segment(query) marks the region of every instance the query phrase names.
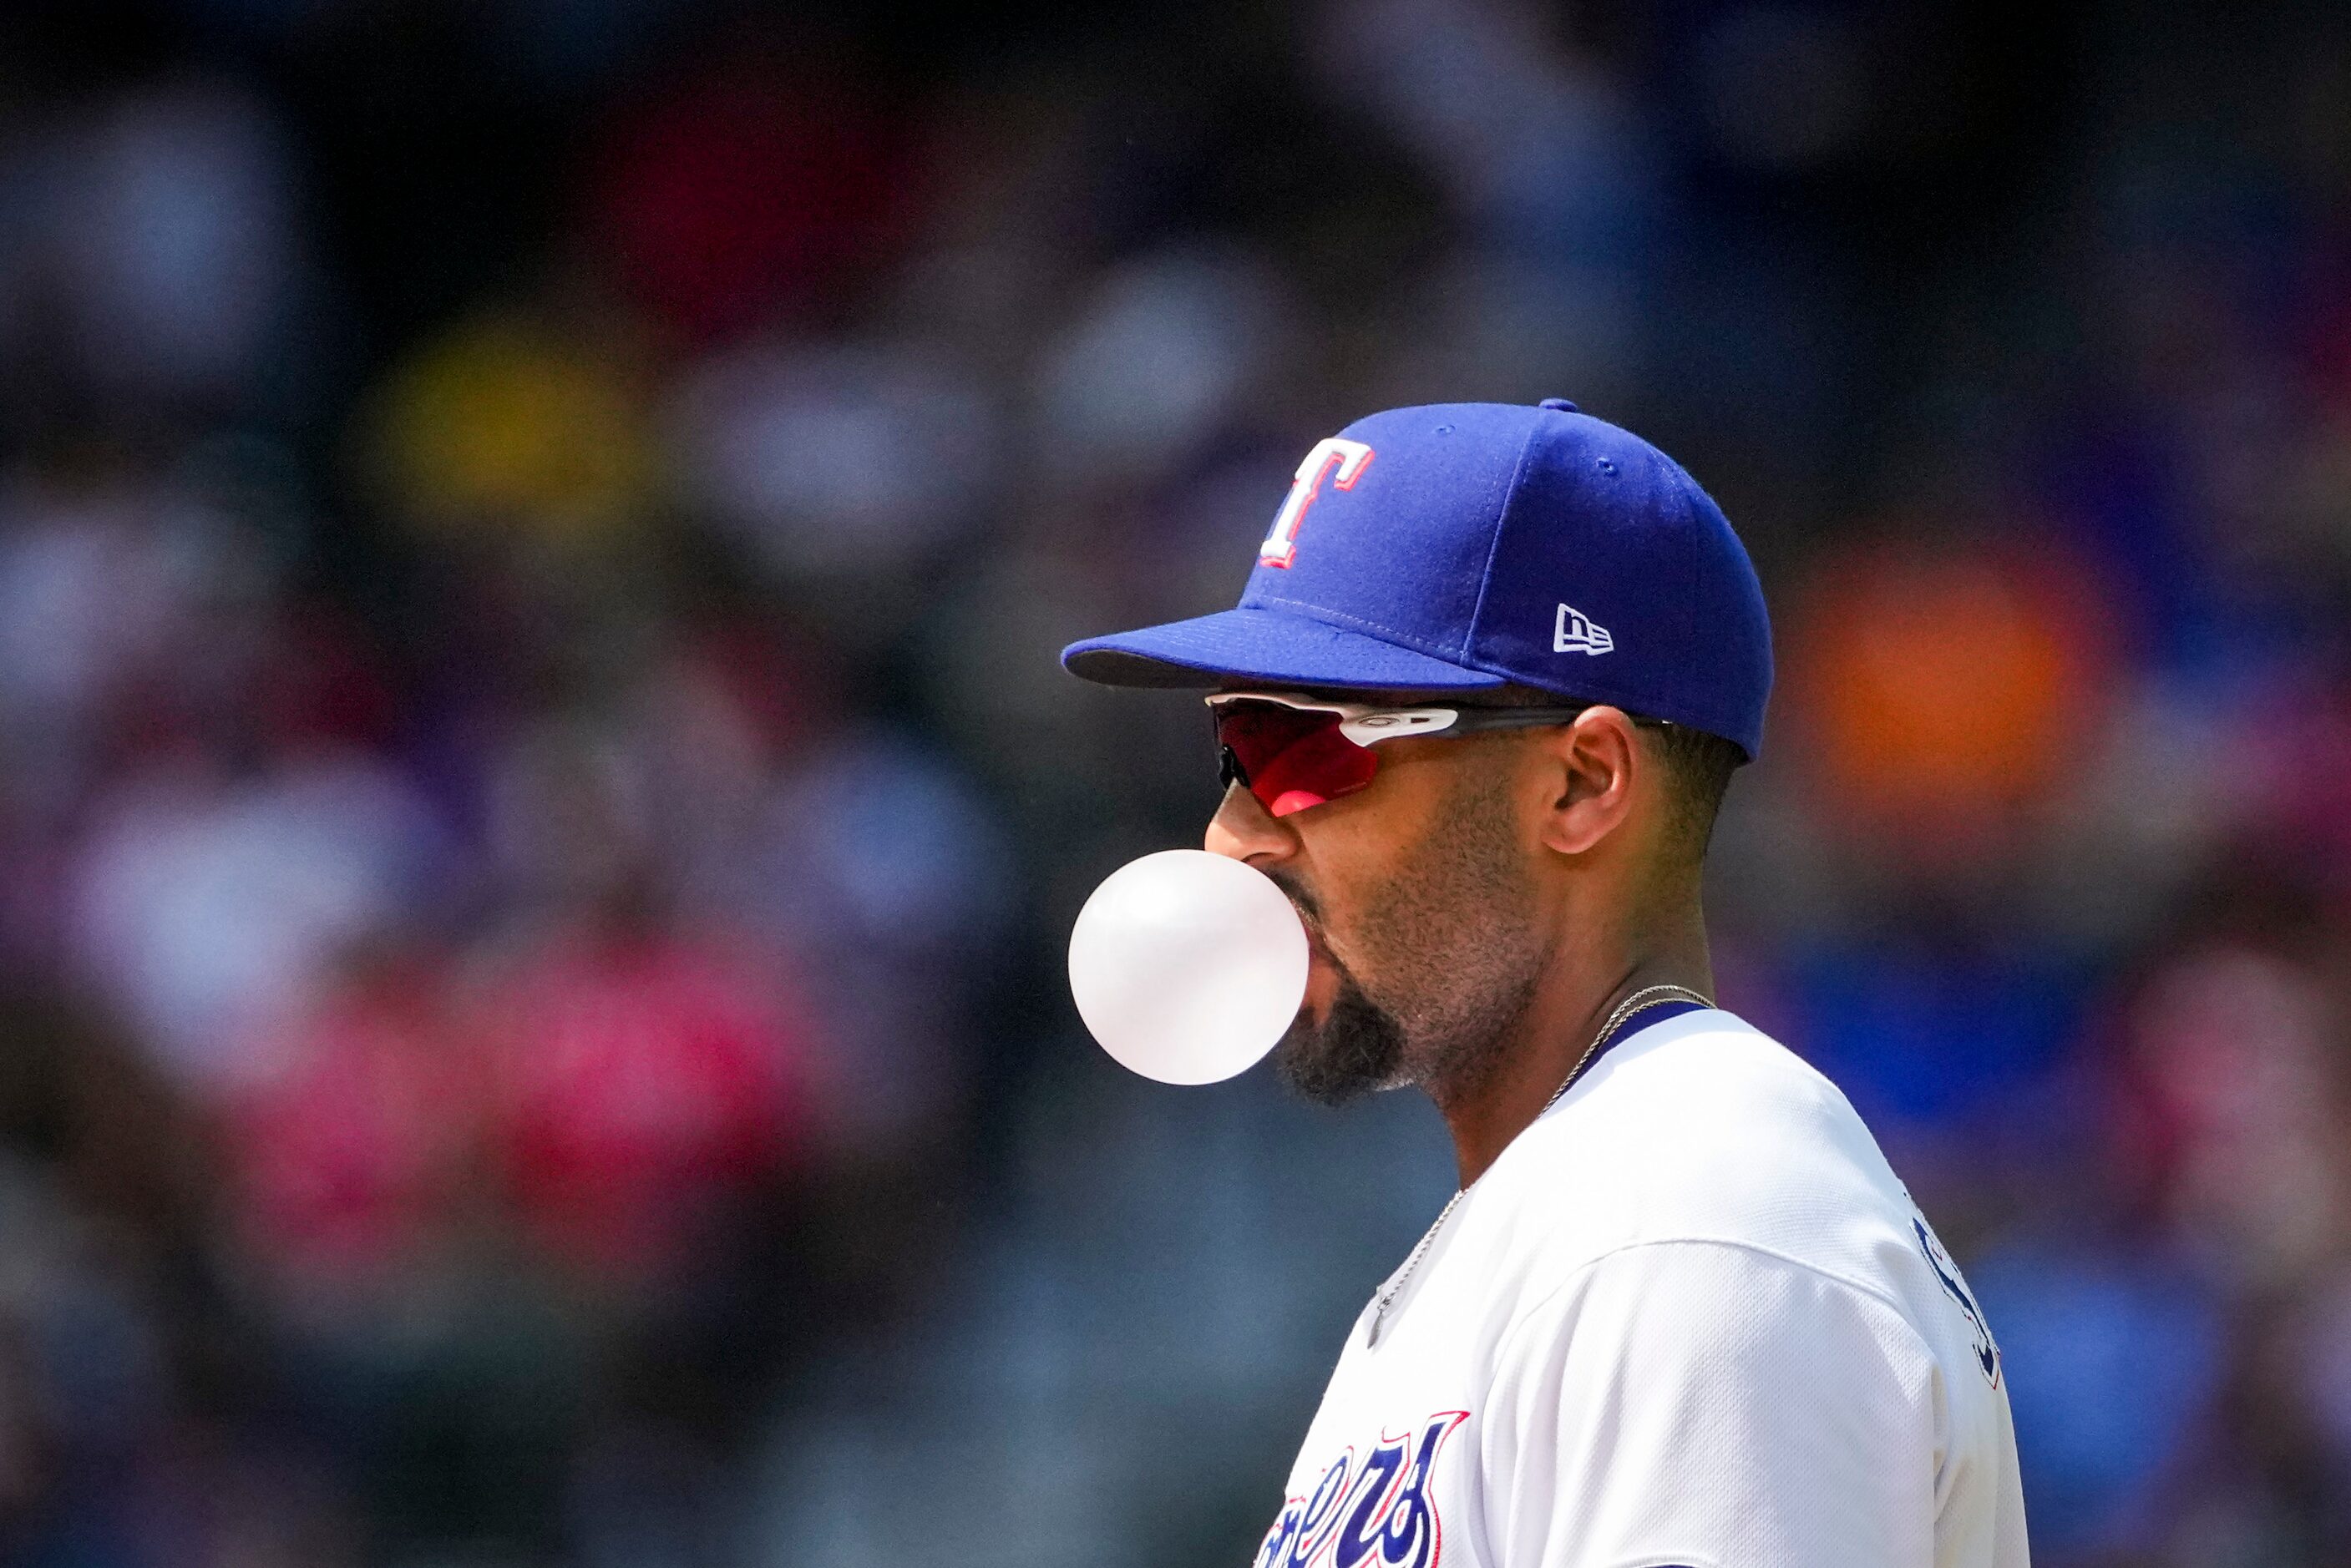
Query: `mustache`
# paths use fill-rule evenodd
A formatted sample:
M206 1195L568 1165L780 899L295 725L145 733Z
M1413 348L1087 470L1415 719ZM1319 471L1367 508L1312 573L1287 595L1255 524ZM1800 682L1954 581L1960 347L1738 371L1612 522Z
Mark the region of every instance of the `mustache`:
M1311 927L1319 930L1322 926L1322 911L1318 900L1291 873L1281 867L1264 868L1264 873L1290 900Z

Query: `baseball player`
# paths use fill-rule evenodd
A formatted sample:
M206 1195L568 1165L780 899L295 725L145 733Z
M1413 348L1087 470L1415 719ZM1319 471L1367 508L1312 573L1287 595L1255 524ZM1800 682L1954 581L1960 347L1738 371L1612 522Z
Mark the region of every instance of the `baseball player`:
M1353 1324L1257 1561L1262 1568L2024 1568L2027 1542L2000 1348L1974 1296L1844 1096L1784 1047L1715 1005L1699 877L1713 818L1733 769L1757 755L1772 670L1767 612L1751 563L1718 507L1682 469L1642 440L1553 399L1535 408L1454 404L1373 414L1306 455L1236 609L1072 645L1062 657L1073 673L1113 685L1206 688L1227 789L1205 846L1260 868L1293 899L1311 940L1308 996L1275 1061L1295 1088L1328 1104L1409 1084L1437 1105L1456 1147L1461 1188Z

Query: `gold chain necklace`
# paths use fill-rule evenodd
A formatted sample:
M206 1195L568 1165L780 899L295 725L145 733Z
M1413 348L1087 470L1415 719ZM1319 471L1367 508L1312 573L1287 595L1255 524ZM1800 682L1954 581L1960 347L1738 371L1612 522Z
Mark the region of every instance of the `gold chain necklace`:
M1657 984L1632 992L1613 1010L1538 1115L1538 1119L1560 1101L1576 1081L1601 1045L1637 1012L1677 1001L1687 1001L1702 1007L1713 1007L1711 1000L1688 988L1674 984ZM1470 1189L1465 1187L1458 1189L1417 1243L1396 1275L1375 1299L1374 1311L1367 1334L1366 1346L1374 1345L1385 1312L1403 1291L1435 1238Z

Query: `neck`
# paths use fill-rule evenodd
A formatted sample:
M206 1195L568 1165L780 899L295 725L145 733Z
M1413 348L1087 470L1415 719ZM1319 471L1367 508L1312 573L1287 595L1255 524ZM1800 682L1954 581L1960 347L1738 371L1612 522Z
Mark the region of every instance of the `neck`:
M1604 934L1599 940L1559 942L1529 1005L1510 1030L1492 1066L1476 1084L1429 1086L1455 1143L1460 1184L1465 1188L1485 1173L1503 1149L1538 1116L1590 1048L1614 1009L1626 998L1652 985L1677 984L1710 998L1714 993L1709 952L1697 899L1693 895L1667 917Z

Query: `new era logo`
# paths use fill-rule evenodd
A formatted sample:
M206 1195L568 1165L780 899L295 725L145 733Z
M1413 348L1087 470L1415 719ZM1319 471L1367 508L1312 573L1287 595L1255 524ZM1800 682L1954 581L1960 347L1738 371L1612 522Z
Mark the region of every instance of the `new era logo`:
M1579 651L1594 656L1613 651L1614 642L1611 632L1570 606L1562 604L1558 606L1552 651L1561 653Z

